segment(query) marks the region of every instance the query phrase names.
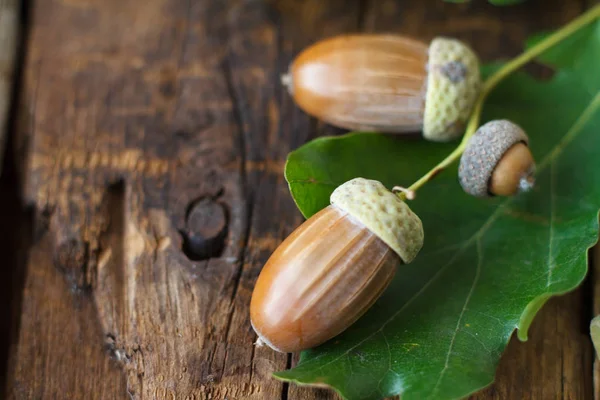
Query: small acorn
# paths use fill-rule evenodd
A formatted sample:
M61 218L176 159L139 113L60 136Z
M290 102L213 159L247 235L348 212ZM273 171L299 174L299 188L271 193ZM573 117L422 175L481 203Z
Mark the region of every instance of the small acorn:
M416 132L422 129L424 138L433 141L449 141L461 136L481 86L478 58L468 46L457 40L438 36L429 44L404 36L380 34L348 34L325 39L307 48L294 59L282 80L298 106L307 113L335 126L353 130L370 130L389 133Z
M505 120L493 120L480 127L470 139L464 152L461 157L459 168L459 180L461 185L466 192L476 197L501 196L512 196L518 193L528 191L534 186L535 162L528 146L529 139L523 129L511 121Z
M266 263L259 276L253 292L250 307L251 323L259 338L258 343L263 343L280 352L296 352L317 346L343 332L370 308L390 283L399 264L410 263L421 249L424 235L421 221L399 197L388 190L378 181L356 178L336 187L330 198L331 204L307 220L281 243Z

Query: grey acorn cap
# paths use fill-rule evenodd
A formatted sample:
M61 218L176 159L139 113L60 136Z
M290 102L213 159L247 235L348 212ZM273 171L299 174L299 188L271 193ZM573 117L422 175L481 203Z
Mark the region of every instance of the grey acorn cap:
M490 196L489 189L489 183L494 170L496 166L507 150L517 143L521 142L528 145L528 137L522 128L510 121L506 120L495 120L482 125L470 139L460 161L459 170L459 181L465 192L474 196L481 197L486 197Z

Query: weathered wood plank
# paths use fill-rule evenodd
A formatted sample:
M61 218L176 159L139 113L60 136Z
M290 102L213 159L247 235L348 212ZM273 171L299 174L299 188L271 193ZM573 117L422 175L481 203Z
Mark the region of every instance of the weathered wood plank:
M20 42L20 17L21 1L17 0L1 0L0 3L0 172L2 169L2 161L4 153L4 145L8 123L9 112L15 73L15 65L17 53L17 49Z
M590 274L588 278L590 282L590 299L591 303L589 318L585 321L584 328L589 335L589 324L592 318L600 314L600 245L596 245L591 252L591 257ZM590 350L593 366L593 397L595 400L600 399L600 354L592 347Z
M543 4L532 1L528 1L508 7L493 6L486 1L473 1L462 4L450 4L442 1L404 2L397 0L384 0L380 1L368 1L364 18L364 30L376 32L399 32L427 40L439 35L445 35L464 40L470 44L484 62L508 57L518 54L523 48L524 39L534 33L559 27L581 13L585 7L585 0L547 0Z
M279 75L301 49L323 37L359 30L400 32L427 39L443 32L470 41L485 60L517 53L526 34L560 25L582 11L581 1L553 1L542 6L531 3L501 10L481 3L459 6L432 0L426 2L321 0L221 1L148 0L142 7L136 0L51 0L35 3L31 40L25 69L24 102L20 142L28 145L24 162L24 196L35 209L36 231L25 274L18 337L11 349L8 382L8 398L92 398L335 399L333 392L287 385L270 378L270 373L296 362L287 356L252 346L255 337L249 325L248 308L253 284L264 262L282 239L302 221L281 174L287 153L315 135L339 131L315 122L296 108L279 83ZM584 398L592 384L579 377L591 365L579 325L568 325L567 315L582 316L583 303L578 293L550 302L534 324L528 344L512 343L500 366L497 383L478 398L543 397L560 388L565 397ZM538 363L541 350L550 366Z
M36 208L38 221L47 213L49 222L32 248L26 279L20 334L12 353L8 393L13 398L55 397L69 392L71 398L114 398L227 397L277 398L283 385L275 380L256 385L249 378L252 362L248 353L245 359L227 340L249 221L244 185L243 146L223 65L226 55L230 7L220 2L151 1L140 7L137 1L42 1L35 6L25 88L32 113L28 156L25 196ZM226 208L228 217L228 240L220 257L202 261L189 261L181 251L182 239L178 231L184 228L187 208L197 200L211 197ZM285 367L285 356L271 354L272 364ZM245 348L252 349L252 335L246 323ZM224 370L226 361L236 359L235 373ZM61 346L74 343L66 352Z
M521 399L525 398L538 399L592 399L592 349L585 323L588 309L583 290L578 290L572 293L550 300L542 309L530 328L529 341L522 343L514 335L501 360L494 384L471 398L475 399Z
M287 152L310 137L312 123L284 98L278 75L289 60L290 46L297 46L355 21L357 9L340 0L324 5L317 1L282 3L154 0L140 7L137 1L58 0L36 3L24 89L26 110L33 112L21 133L21 142L29 145L24 171L24 198L35 207L38 232L27 266L19 335L12 348L8 389L10 398L60 397L66 393L72 398L233 398L278 399L286 387L269 376L272 371L286 367L289 357L262 349L255 352L247 309L254 280L274 246L301 220L287 192L281 169ZM190 260L180 251L185 241L196 240L207 231L195 232L190 211L199 204L224 208L227 224L223 252L207 260L197 260L198 251L186 246ZM288 105L284 120L277 99Z

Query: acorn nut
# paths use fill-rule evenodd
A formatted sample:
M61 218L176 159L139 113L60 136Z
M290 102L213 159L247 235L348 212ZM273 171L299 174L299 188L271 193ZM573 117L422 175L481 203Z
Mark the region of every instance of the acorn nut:
M280 352L295 352L314 347L323 343L344 331L369 309L391 282L398 264L412 262L423 245L423 229L421 221L399 197L388 190L379 181L357 178L338 186L330 197L331 204L307 220L281 243L266 263L257 280L252 296L250 308L251 323L261 342Z
M464 152L461 157L459 168L459 180L461 185L466 192L476 197L501 196L510 196L530 190L534 184L535 163L528 146L528 137L521 127L508 120L493 120L480 127L470 139Z
M378 34L351 34L338 36L320 41L301 52L291 63L288 73L281 78L298 106L307 113L335 126L353 130L370 130L389 133L414 132L422 129L424 138L433 141L449 141L461 136L481 86L478 58L468 46L457 40L438 36L429 44L405 36Z

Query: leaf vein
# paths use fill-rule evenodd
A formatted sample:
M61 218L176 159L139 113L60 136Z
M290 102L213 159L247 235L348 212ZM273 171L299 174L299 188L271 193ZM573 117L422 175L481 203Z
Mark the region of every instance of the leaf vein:
M589 104L573 124L569 130L557 144L540 163L538 170L544 169L548 163L550 163L559 156L567 145L573 140L574 140L584 127L589 120L595 113L596 109L600 107L600 89L589 103Z
M384 330L387 325L391 322L399 315L417 298L440 276L466 249L472 240L469 240L454 254L452 258L431 277L429 281L425 283L421 289L410 298L407 302L376 330L349 348L343 353L331 360L327 362L320 367L321 369L335 362L345 356L349 356L350 352L358 347Z
M444 376L449 367L449 364L456 337L460 329L464 315L479 279L481 272L483 259L482 252L481 238L479 236L476 240L477 264L474 278L458 319L455 330L451 339L445 362L444 366L430 396L432 399L437 392Z
M392 358L390 345L386 335L384 331L381 332L381 333L385 343L387 347L388 357L388 371L382 375L379 381L378 382L377 388L383 393L381 389L381 384L385 378L388 372L394 372L392 368Z
M491 351L485 344L485 343L474 334L473 333L468 331L469 330L464 330L463 332L468 335L472 337L473 339L474 340L479 343L488 354L492 355L496 353L496 352Z

